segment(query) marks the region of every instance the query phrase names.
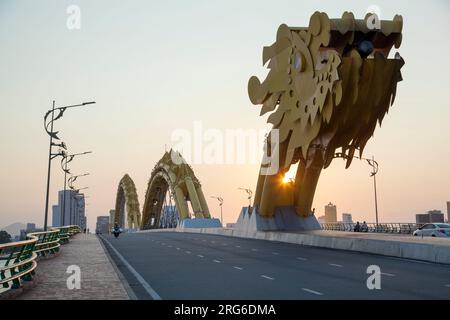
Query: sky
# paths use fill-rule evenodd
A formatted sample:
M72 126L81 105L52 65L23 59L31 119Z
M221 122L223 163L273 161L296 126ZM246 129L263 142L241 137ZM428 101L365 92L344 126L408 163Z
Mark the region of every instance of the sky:
M80 178L78 187L86 186L88 226L94 230L96 216L107 214L114 206L118 182L126 172L135 181L141 205L153 166L174 143L172 136L175 130L193 130L195 121L199 121L205 129L232 130L244 129L261 130L267 129L266 118L259 116L260 108L251 104L247 94L247 83L252 74L264 79L268 69L262 66L262 48L274 42L278 26L283 23L293 26L307 26L311 15L318 9L337 19L345 11L352 11L357 18L363 18L369 5L379 6L382 19L392 19L396 13L404 17L403 42L399 51L406 62L402 70L404 80L398 86L396 102L365 149L365 156L374 156L381 166L377 175L379 214L381 222L415 222L414 215L433 209L445 211L446 201L450 201L450 120L449 59L450 43L446 36L450 26L450 5L448 1L260 1L112 1L0 0L0 227L15 222L32 222L43 225L47 169L48 137L43 128L43 116L55 99L57 107L96 100L93 106L68 111L55 125L71 153L93 150L93 155L76 158L71 167L74 174L89 172L91 176ZM328 202L336 203L339 216L344 212L352 213L354 220L375 221L373 186L368 165L356 160L347 171L343 161L337 159L321 174L313 205L320 216ZM193 164L195 174L200 180L213 216L219 217L219 208L212 195L224 197L224 222L235 222L242 206L247 204L246 194L237 187L255 188L260 164L256 162L243 164ZM57 192L64 184L58 159L52 165L50 204L57 202ZM81 15L80 29L69 29L67 8L71 5L79 6Z

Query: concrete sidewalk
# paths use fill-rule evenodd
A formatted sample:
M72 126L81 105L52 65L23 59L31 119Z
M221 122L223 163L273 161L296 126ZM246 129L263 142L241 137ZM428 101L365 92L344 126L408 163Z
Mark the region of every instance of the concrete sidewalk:
M96 235L88 234L78 234L71 238L69 243L61 246L60 255L47 259L39 260L37 270L38 282L35 287L18 297L18 299L29 300L94 300L109 299L107 300L129 299L127 292L119 277L105 252ZM81 273L81 288L69 290L67 286L67 280L74 272L67 273L67 268L72 265L79 266Z
M206 228L200 229L190 228L169 229L153 230L150 232L167 230L168 231L215 234L219 235L273 241L277 241L309 246L352 251L382 255L445 264L450 264L450 238L413 237L412 235L404 235L373 233L362 233L320 230L291 232L283 231L268 231L244 232L240 230L228 228Z

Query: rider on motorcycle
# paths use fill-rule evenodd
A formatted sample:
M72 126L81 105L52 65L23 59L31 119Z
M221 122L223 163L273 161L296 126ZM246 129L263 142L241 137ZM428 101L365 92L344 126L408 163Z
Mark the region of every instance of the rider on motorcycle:
M116 239L117 237L118 239L118 237L122 231L121 230L121 229L118 224L119 223L115 223L113 230L114 231L112 231Z

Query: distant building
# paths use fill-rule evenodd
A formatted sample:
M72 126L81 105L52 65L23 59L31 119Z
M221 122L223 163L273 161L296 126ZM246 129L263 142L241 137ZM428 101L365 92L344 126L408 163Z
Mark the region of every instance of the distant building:
M342 222L345 223L353 223L352 219L352 215L349 213L343 213L342 216Z
M58 192L58 204L52 207L52 226L56 227L60 226L71 225L78 225L82 230L86 228L85 207L85 199L84 194L79 192L75 190L62 190Z
M325 206L325 223L336 223L337 221L337 210L336 205L334 205L330 202L329 204Z
M317 219L319 223L325 223L325 216L319 216Z
M43 230L36 228L36 224L34 223L27 223L26 225L26 229L24 229L20 230L20 233L19 240L24 240L27 238L27 234L33 232L38 232Z
M439 210L431 210L424 214L416 214L416 223L420 224L429 223L443 223L444 221L444 214Z
M97 217L96 228L96 233L101 234L108 234L109 232L109 216L99 216Z
M59 205L53 205L52 208L52 226L61 226L61 216L60 209Z
M447 222L450 223L450 201L447 201Z

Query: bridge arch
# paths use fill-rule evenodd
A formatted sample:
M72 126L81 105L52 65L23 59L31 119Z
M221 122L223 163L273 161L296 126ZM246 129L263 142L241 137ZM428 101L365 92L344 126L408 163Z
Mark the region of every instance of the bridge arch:
M139 229L141 222L141 217L139 203L135 185L133 181L129 175L125 174L119 183L116 198L115 212L114 219L114 223L116 223L123 228L127 227L131 229ZM125 226L125 221L128 223ZM127 219L125 219L125 215Z
M171 150L163 155L152 171L148 184L143 207L142 216L141 229L148 229L164 227L163 223L167 212L167 203L173 200L175 204L171 207L176 209L177 218L181 220L190 218L189 203L196 218L211 218L210 213L199 181L196 177L190 165L184 160L179 152Z

